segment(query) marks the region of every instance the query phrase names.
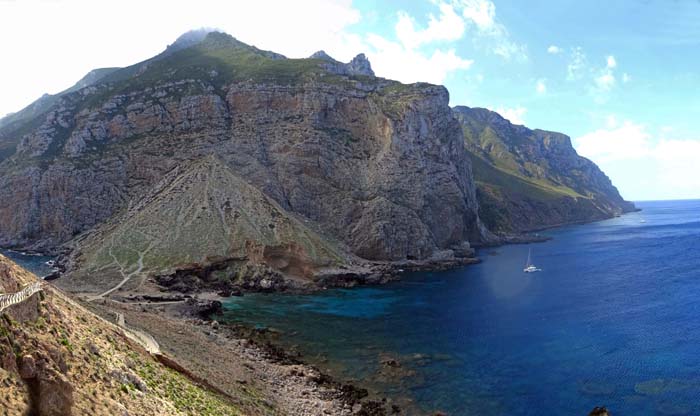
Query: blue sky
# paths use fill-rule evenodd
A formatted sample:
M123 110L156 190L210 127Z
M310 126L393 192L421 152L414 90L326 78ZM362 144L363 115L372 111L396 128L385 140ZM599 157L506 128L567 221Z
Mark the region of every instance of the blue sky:
M451 103L486 107L497 110L513 121L531 127L564 132L571 136L579 152L597 162L613 180L625 197L632 199L671 199L700 197L700 175L696 166L700 160L700 144L696 119L700 113L699 76L700 16L700 1L552 1L476 0L472 1L379 2L361 1L353 4L370 16L351 28L355 33L376 33L400 43L402 39L396 28L401 16L408 16L417 32L441 24L448 26L451 11L463 18L465 29L460 33L459 23L453 23L452 36L434 36L434 40L420 44L419 49L429 56L436 50L454 50L457 57L472 61L468 67L446 71L443 82L451 92Z
M578 152L599 164L628 200L700 198L700 175L696 173L700 158L700 140L696 120L700 114L700 67L700 2L693 0L657 0L576 1L566 0L415 0L411 1L329 0L255 0L148 1L126 0L119 2L76 0L0 0L0 37L14 41L0 43L0 51L8 62L22 63L3 67L0 79L0 114L17 110L45 92L54 93L66 88L94 67L128 65L156 54L185 30L201 27L218 27L246 42L293 57L307 56L320 48L345 62L361 51L368 55L378 75L406 82L425 81L448 86L452 103L495 109L515 123L569 134Z

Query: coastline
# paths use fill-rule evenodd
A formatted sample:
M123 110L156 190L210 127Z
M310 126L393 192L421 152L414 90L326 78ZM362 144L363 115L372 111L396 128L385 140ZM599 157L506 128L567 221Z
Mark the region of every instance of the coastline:
M129 324L152 335L162 344L167 355L191 378L210 381L215 389L221 383L226 384L224 375L244 374L243 378L234 378L234 383L222 388L223 393L235 400L236 387L253 385L263 390L262 401L274 404L285 414L305 415L330 414L347 415L442 414L438 411L425 412L413 407L409 398L398 403L392 398L382 397L362 384L331 377L322 365L315 364L278 341L285 334L273 334L240 324L223 324L216 321L216 312L225 296L210 287L188 295L153 287L144 293L116 296L123 301L105 300L85 305L107 319L117 310L126 315ZM389 262L368 262L364 264L372 270L359 280L356 275L336 273L312 286L286 288L278 291L292 293L311 293L334 287L350 288L360 285L378 285L399 279L402 272L449 270L480 262L478 257L454 257L450 258ZM499 243L477 246L483 248L514 244L524 244L547 241L552 238L523 233L509 236L501 236ZM198 355L235 358L247 364L225 372L201 361ZM600 221L596 220L558 225L550 228ZM257 292L261 290L243 290L241 292ZM199 302L187 302L194 298ZM225 350L226 354L215 352Z
M309 363L301 356L279 346L264 331L242 325L223 324L200 314L201 310L186 302L178 304L131 304L107 300L83 305L110 321L116 312L122 314L130 325L150 334L159 342L164 358L158 360L207 388L213 388L237 404L257 414L330 415L352 415L381 416L393 414L418 414L414 408L410 410L389 398L380 396L359 385L335 379L319 368ZM242 389L261 399L258 403L245 402L241 395L236 393ZM218 296L209 292L206 297Z

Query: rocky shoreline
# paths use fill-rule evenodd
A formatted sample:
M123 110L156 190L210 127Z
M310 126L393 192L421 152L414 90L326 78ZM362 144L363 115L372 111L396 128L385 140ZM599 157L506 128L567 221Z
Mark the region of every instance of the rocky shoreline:
M255 389L263 397L262 401L282 414L305 415L353 415L372 416L424 414L413 409L407 409L388 398L379 396L363 387L337 380L315 366L305 362L301 355L285 349L273 342L267 331L236 324L223 324L213 319L221 306L220 300L204 299L218 297L211 292L196 301L173 303L153 302L148 304L136 303L132 304L106 300L85 305L90 309L108 319L116 312L123 314L129 325L152 335L159 343L168 366L186 375L200 384L202 379L208 381L202 386L210 388L214 385L216 391L236 402L235 390L242 388Z

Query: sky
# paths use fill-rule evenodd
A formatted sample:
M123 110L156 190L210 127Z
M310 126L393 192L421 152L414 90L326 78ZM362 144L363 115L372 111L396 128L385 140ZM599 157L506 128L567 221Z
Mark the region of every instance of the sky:
M156 55L185 31L203 27L219 28L242 41L292 57L305 57L321 49L343 62L364 51L378 76L406 82L428 82L445 85L450 92L450 104L491 108L514 123L568 134L578 152L600 165L627 200L644 200L700 198L700 95L697 90L700 85L700 3L696 0L527 0L382 0L234 0L162 1L0 0L0 115L19 110L45 93L56 93L72 85L93 68L129 65Z

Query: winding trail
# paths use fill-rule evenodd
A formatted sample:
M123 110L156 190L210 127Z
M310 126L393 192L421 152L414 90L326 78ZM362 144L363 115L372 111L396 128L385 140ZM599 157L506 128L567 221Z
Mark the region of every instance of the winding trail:
M140 274L142 271L144 266L143 262L144 256L154 247L152 242L145 251L139 252L139 257L137 263L137 269L127 274L125 271L123 266L112 252L112 246L109 250L109 255L113 258L113 263L119 268L119 272L123 278L118 284L102 293L92 297L86 301L91 302L102 298L118 290L125 284L134 276Z
M159 345L153 336L143 331L134 328L127 325L123 314L116 311L116 324L122 328L127 336L144 347L150 354L161 354Z

